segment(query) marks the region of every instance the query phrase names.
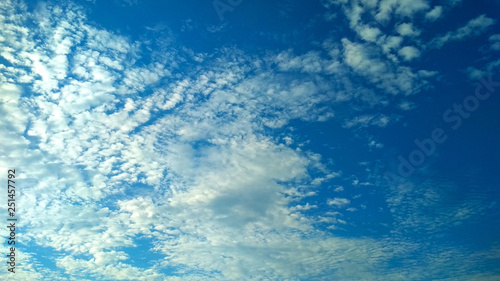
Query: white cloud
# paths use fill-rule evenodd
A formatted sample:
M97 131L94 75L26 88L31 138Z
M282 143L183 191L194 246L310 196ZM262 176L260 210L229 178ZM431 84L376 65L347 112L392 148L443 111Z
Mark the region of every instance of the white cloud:
M356 33L356 38L352 39L348 37L341 39L341 46L332 39L326 40L323 44L326 50L332 50L332 57L337 63L334 74L347 75L348 79L355 79L357 75L362 76L369 83L386 93L394 95L401 94L408 95L417 93L428 83L425 76L420 75L420 71L403 64L421 55L416 47L406 47L401 51L401 46L404 40L412 41L418 47L422 43L417 39L421 32L420 28L416 25L418 18L413 19L416 14L427 12L430 7L426 1L409 1L389 0L387 1L330 1L324 5L329 9L337 11L339 8L345 15L349 23L349 27ZM398 24L394 28L395 34L383 33L387 28L381 28L373 23L379 21L383 25L392 17ZM371 106L387 104L388 100L381 96L373 96L369 99L365 94L365 98ZM337 100L347 100L351 97L339 92ZM353 73L349 73L349 69L344 69L348 65ZM366 89L358 89L359 92L366 92ZM363 40L360 44L359 39Z
M465 25L461 27L456 30L448 32L444 35L435 38L429 43L429 47L434 48L441 48L445 44L449 42L456 41L460 41L468 38L474 36L478 35L484 32L485 30L496 22L496 20L488 17L483 14L471 20Z
M0 109L4 118L0 119L0 124L7 132L11 131L20 134L24 133L28 120L27 116L25 111L20 109L19 106L21 93L21 89L17 86L13 84L6 84L0 83L0 92L2 93L0 96Z
M418 91L419 89L414 85L419 84L419 75L413 73L410 68L396 65L389 61L381 59L379 52L375 49L365 45L354 43L344 38L342 41L344 48L344 60L354 71L361 75L365 76L368 80L389 93L394 94L402 93L408 95ZM415 55L417 53L411 53L410 57ZM406 50L403 54L407 54Z
M294 70L298 70L303 72L312 73L318 73L323 71L325 66L323 65L324 61L320 56L318 52L311 51L303 55L299 56L293 56L290 49L277 55L274 60L278 65L280 69L285 71Z
M406 101L402 101L398 106L401 110L406 111L407 111L415 107L415 106L412 102Z
M396 31L402 36L408 36L412 37L420 35L420 30L416 29L415 28L411 23L404 23L397 26L396 27Z
M443 9L442 6L435 6L431 11L427 12L425 16L427 20L432 21L434 21L438 19L442 16Z
M363 26L359 28L359 34L361 38L367 41L371 42L375 42L380 35L381 35L381 31L378 28L366 26Z
M328 199L327 204L331 206L335 206L339 208L345 207L346 205L350 204L350 200L349 200L345 198L336 198L332 199Z
M420 51L416 48L412 46L406 46L402 48L398 51L398 53L399 55L405 59L403 60L409 61L419 57L420 55Z
M384 145L373 140L368 144L370 146L368 147L382 148Z
M478 78L486 76L486 72L478 69L474 67L468 67L467 70L468 77L472 80L478 79Z
M495 75L500 67L500 59L494 59L492 60L487 60L486 63L480 66L471 66L466 69L467 74L470 79L473 80L490 75ZM500 34L494 34L489 37L488 40L490 43L489 49L493 51L500 51Z
M425 228L431 234L442 232L446 228L452 228L462 224L466 221L479 214L486 206L482 205L479 198L470 197L469 200L464 201L459 204L441 204L447 199L447 195L454 190L453 184L448 182L440 183L436 189L436 183L429 181L424 182L418 185L409 181L404 181L394 187L393 191L387 199L392 212L397 212L397 218L398 228L396 232L404 233L416 228ZM436 211L433 215L425 214L423 208L432 208Z
M500 51L500 34L495 34L489 37L489 41L491 42L490 49L496 51Z
M466 71L468 75L471 80L475 80L481 77L486 77L484 76L492 75L497 72L500 67L500 59L495 60L487 62L484 66L483 66L479 69L475 67L467 67Z
M390 53L392 50L397 49L398 49L403 40L403 38L399 36L388 36L385 41L385 42L382 43L382 49L384 52L385 53Z
M345 128L358 127L376 126L380 127L384 127L388 125L391 121L391 118L385 115L361 115L345 121L344 125L343 125Z
M376 19L381 22L385 22L389 20L392 13L400 17L413 17L417 13L425 11L430 8L427 1L421 0L381 0L378 7L378 12L375 16Z

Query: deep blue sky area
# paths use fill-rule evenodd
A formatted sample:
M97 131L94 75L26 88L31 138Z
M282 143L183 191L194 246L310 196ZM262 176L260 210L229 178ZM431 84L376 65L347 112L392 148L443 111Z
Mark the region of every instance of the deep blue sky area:
M0 167L3 175L15 168L16 187L4 186L0 201L7 202L8 189L16 189L16 245L7 244L12 234L3 228L0 279L35 280L462 280L486 281L500 280L500 71L500 2L463 0L279 0L151 1L147 0L9 1L0 3ZM7 263L10 251L16 254L15 266ZM7 204L0 204L6 220L8 215Z

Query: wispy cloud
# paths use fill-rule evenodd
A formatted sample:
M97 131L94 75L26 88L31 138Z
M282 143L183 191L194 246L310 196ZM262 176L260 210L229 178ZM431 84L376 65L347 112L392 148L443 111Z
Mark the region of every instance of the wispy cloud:
M489 27L494 24L495 24L496 20L488 17L485 15L481 15L471 20L465 25L461 27L456 30L448 32L444 35L434 38L429 44L429 48L440 48L444 45L449 42L456 41L460 41L470 37L478 35L482 33Z

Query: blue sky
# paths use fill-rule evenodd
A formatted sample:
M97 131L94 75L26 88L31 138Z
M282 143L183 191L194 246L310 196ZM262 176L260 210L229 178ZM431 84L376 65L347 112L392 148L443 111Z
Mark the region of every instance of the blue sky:
M17 280L500 280L500 219L498 183L500 179L500 54L499 1L444 0L440 1L413 0L231 1L147 1L143 0L83 1L5 1L0 4L0 167L4 176L11 167L17 170ZM2 228L3 250L7 253L7 230ZM12 278L6 266L0 276ZM6 186L0 200L6 202ZM6 203L0 205L6 219Z

